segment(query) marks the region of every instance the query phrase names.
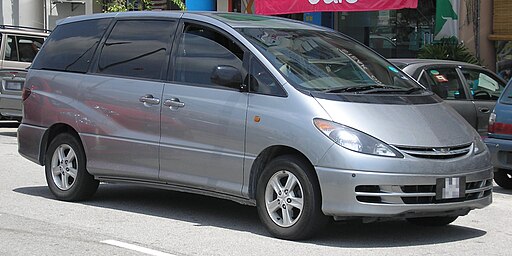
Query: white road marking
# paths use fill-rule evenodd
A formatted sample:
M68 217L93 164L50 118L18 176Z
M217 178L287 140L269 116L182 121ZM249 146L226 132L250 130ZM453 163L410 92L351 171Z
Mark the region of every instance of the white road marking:
M166 253L147 248L131 244L118 241L114 240L103 240L105 241L101 241L101 243L107 244L127 249L155 256L177 256L175 255Z

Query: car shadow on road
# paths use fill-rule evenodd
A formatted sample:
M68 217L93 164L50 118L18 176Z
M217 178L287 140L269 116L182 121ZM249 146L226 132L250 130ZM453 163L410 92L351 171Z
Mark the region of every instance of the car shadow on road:
M17 132L0 132L0 136L6 136L13 137L17 137Z
M496 186L493 186L493 192L496 193L511 195L512 195L512 190L501 188L503 187L498 186L494 185Z
M130 185L110 184L102 184L93 198L79 203L92 206L148 215L195 223L199 226L211 226L247 232L271 238L260 222L255 207L241 205L232 201L190 194ZM486 231L468 227L458 226L456 221L453 225L442 227L420 227L398 220L365 224L358 221L332 222L313 239L301 242L333 247L348 248L381 248L423 245L445 243L470 239L486 235ZM16 188L14 192L56 200L46 186Z
M4 120L0 121L0 128L18 128L20 124L19 122L15 121L2 121Z
M6 121L2 120L1 122L0 120L0 128L18 128L20 124L19 122L13 121ZM2 130L4 129L0 130L0 136L6 136L13 137L17 137L17 132L10 129L8 130Z

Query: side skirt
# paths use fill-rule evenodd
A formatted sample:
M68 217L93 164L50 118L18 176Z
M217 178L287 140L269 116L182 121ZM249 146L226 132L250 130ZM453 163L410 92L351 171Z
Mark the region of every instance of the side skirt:
M109 183L118 183L140 185L150 187L175 191L180 192L190 193L208 196L217 198L230 200L239 203L243 205L256 206L256 200L252 199L240 197L218 192L201 189L186 186L160 182L140 180L130 179L125 179L113 177L95 176L95 180L96 179L102 182Z

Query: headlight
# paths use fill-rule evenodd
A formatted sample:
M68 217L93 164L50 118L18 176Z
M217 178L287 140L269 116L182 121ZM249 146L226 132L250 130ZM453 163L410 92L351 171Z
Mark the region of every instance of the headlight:
M364 133L343 125L333 122L321 119L313 119L315 126L324 134L337 144L347 149L357 152L367 154L391 157L404 157L397 150L373 137Z
M476 136L475 137L474 142L473 153L476 155L485 152L487 146L485 144L482 140L480 136L478 135Z

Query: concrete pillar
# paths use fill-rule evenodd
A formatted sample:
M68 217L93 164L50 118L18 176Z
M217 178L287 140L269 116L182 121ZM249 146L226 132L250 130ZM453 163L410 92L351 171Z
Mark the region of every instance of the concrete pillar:
M479 54L483 65L488 68L494 71L496 70L496 51L494 42L488 39L489 35L493 33L493 1L481 1L480 16L480 45Z
M496 71L496 51L494 42L489 40L488 37L492 33L493 13L493 1L480 1L478 23L480 24L475 24L471 21L467 22L468 11L466 7L466 2L471 0L463 0L461 3L459 19L460 24L459 29L459 40L461 40L475 56L480 56L481 64L492 71ZM475 33L475 29L477 25L479 29L477 36Z
M230 0L218 0L217 3L217 11L225 12L230 11L231 11L230 9L230 5L229 1L232 1Z
M20 0L16 1L3 1L2 7L0 10L3 14L3 24L4 24L33 27L38 28L44 28L43 2L39 0Z

